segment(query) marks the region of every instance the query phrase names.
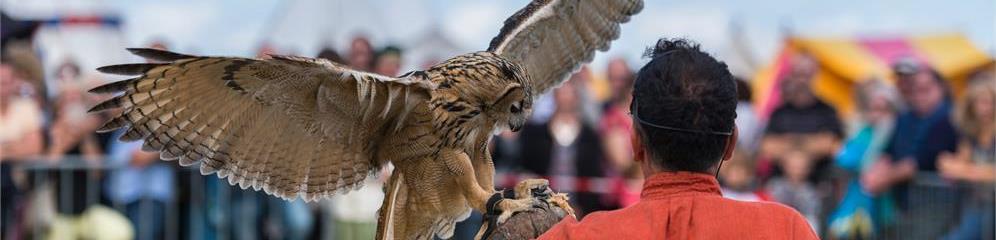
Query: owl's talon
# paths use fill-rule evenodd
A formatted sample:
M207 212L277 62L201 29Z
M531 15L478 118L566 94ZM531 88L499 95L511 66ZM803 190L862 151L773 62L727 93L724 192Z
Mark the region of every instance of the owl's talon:
M497 219L497 223L500 224L504 223L505 221L516 213L520 212L531 211L537 208L541 208L544 202L536 198L528 197L530 198L516 199L507 199L503 201L499 204L499 208L501 212Z
M516 197L521 199L526 198L532 198L537 197L544 198L549 197L552 191L549 187L549 181L545 179L527 179L518 183L515 188Z

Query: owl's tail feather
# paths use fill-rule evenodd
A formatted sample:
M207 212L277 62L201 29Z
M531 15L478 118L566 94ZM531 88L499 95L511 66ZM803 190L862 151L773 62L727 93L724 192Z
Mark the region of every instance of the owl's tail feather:
M403 228L405 221L404 211L403 211L407 196L407 189L404 185L404 177L401 171L395 169L389 181L385 186L385 197L381 207L378 219L378 223L376 239L381 240L392 240L401 237L396 234L404 230L397 228Z

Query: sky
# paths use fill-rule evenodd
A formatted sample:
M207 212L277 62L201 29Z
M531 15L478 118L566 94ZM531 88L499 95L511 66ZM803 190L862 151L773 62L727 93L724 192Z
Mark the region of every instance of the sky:
M167 41L177 51L201 54L251 56L262 42L267 42L282 52L313 56L322 46L332 46L342 51L352 36L362 34L370 37L376 45L393 44L404 47L427 35L441 34L453 41L461 51L483 50L497 32L505 18L527 4L527 0L407 0L334 1L316 0L221 0L215 1L181 0L91 0L102 12L116 13L124 20L123 31L127 45L140 46L155 40ZM640 57L646 47L662 37L684 37L700 43L705 50L728 62L735 74L749 74L753 71L746 62L765 63L773 57L787 34L824 37L886 36L957 32L964 34L989 55L996 55L996 0L937 1L933 0L882 0L792 1L770 0L739 1L733 0L703 0L695 1L647 0L643 11L622 27L622 37L614 42L608 52L597 54L593 65L602 67L609 58L622 57L637 65L646 60ZM56 0L29 1L43 9L65 7ZM6 4L24 2L28 0L1 0ZM43 2L58 2L45 7Z

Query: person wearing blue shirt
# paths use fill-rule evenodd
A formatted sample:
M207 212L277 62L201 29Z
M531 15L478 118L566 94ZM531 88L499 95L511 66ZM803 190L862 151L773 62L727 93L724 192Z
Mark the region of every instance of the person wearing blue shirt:
M165 208L173 201L174 191L173 187L174 179L173 169L159 160L158 153L141 151L142 142L122 142L118 141L112 146L109 164L113 169L106 183L105 193L115 206L124 206L124 212L135 227L136 239L162 239L165 219Z

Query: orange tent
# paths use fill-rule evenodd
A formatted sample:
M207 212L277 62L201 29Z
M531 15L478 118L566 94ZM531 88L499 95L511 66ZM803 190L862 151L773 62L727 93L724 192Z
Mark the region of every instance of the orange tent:
M756 108L763 120L780 104L779 83L783 75L787 73L791 57L802 52L810 54L821 67L813 82L813 89L816 95L837 109L844 117L852 112L852 88L861 81L872 78L878 78L890 82L894 81L890 65L899 59L911 57L931 66L948 79L957 96L965 84L967 76L981 68L993 65L993 59L973 45L970 41L960 34L943 34L940 35L882 38L812 38L792 37L787 39L784 47L771 64L757 73L752 81Z

